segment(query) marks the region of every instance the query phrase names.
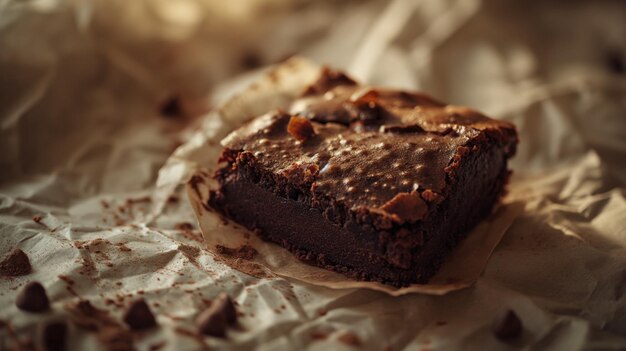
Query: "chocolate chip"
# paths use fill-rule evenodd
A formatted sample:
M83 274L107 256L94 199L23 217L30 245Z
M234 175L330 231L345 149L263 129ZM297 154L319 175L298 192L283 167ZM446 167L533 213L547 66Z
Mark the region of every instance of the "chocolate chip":
M509 341L517 338L521 335L523 330L522 323L518 316L512 310L508 310L496 318L494 325L493 331L495 336L499 339L505 341Z
M287 126L287 130L289 134L299 141L305 141L309 139L315 135L315 132L311 123L308 119L301 117L295 116L291 117Z
M225 337L227 326L236 324L237 320L236 310L232 301L228 295L222 292L212 303L210 307L200 314L196 320L197 330L201 334L219 337Z
M30 282L24 286L17 296L16 300L16 304L19 309L30 312L39 312L47 310L49 307L49 301L44 287L40 283L36 282Z
M44 351L62 351L66 349L68 329L68 326L66 322L61 320L52 320L44 323L41 333L41 340Z
M165 117L172 118L178 118L183 117L184 114L181 101L178 96L172 96L166 100L163 104L160 109L160 113Z
M123 318L124 322L133 330L141 330L151 328L157 325L155 318L148 305L143 298L135 301L130 305Z
M29 260L28 256L19 248L15 248L5 256L5 257L0 263L0 275L13 277L26 275L32 273L32 267Z

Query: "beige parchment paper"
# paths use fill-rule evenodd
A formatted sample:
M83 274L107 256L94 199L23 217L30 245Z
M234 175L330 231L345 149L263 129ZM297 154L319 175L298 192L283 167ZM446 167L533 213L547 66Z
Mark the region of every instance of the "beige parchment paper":
M0 256L17 246L27 253L35 270L30 275L0 280L0 319L13 329L0 328L0 350L18 349L31 339L37 345L37 329L47 318L70 318L67 306L86 298L118 321L131 300L144 297L156 314L159 327L132 338L136 350L358 350L623 350L626 344L626 118L626 80L623 72L626 30L624 1L422 0L368 1L70 0L0 0ZM257 276L240 272L206 249L193 208L186 198L185 184L195 169L181 160L192 159L199 165L213 165L217 141L241 122L222 116L255 115L264 111L237 110L249 103L224 104L266 73L268 66L294 54L347 71L366 84L421 90L450 103L471 106L491 116L515 122L520 132L520 151L514 159L508 202L523 204L473 286L442 295L410 294L395 296L369 289L333 289L254 270ZM229 331L227 340L193 338L194 319L219 292L227 292L238 305L240 327ZM13 302L20 288L33 279L43 283L53 307L43 315L25 314ZM523 324L523 335L514 343L502 343L492 335L493 318L508 308L516 311ZM69 350L107 350L96 334L70 322ZM280 104L291 99L294 89L317 71L299 67L299 78L290 81L272 103ZM179 104L163 111L163 103L176 96ZM245 97L268 101L262 89Z

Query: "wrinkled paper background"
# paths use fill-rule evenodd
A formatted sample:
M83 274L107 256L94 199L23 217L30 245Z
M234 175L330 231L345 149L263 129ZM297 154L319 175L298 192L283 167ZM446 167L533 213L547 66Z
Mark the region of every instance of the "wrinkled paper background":
M0 320L9 321L22 341L34 336L40 320L66 314L65 305L84 297L118 318L130 300L143 296L157 313L160 327L136 339L135 347L142 351L166 341L162 350L193 350L202 346L179 330L193 328L193 317L220 291L227 291L239 304L241 328L230 332L228 341L207 338L206 342L215 349L314 350L352 348L338 340L349 330L357 335L364 350L452 350L456 349L615 350L626 348L626 127L625 22L626 4L619 1L426 0L381 2L201 1L0 0L0 254L18 246L29 255L35 270L30 276L0 280ZM185 176L182 169L160 169L179 144L199 142L212 122L205 114L260 75L258 70L239 75L248 67L276 62L294 53L346 70L367 83L422 90L451 103L468 105L517 124L521 137L520 150L512 165L514 172L508 199L525 203L524 211L509 228L479 281L471 288L441 296L410 295L394 297L368 290L332 290L280 278L258 279L233 270L202 249L194 216L180 185L162 180ZM12 302L20 286L33 279L44 283L54 307L44 316L19 312ZM491 333L492 318L505 309L515 309L524 324L524 336L515 344L500 343ZM94 349L100 347L94 335L71 326L71 349ZM159 115L159 107L171 96L180 97L182 107L176 118ZM10 349L12 342L5 329L0 330L0 349ZM75 280L71 290L59 274Z

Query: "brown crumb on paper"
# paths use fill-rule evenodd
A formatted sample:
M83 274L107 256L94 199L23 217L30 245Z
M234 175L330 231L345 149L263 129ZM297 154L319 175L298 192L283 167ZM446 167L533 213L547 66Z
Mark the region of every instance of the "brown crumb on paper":
M315 331L311 333L310 336L312 340L323 340L327 339L328 335L328 334L325 333L320 331Z
M32 267L29 258L24 251L18 248L15 248L7 254L0 263L0 275L4 276L13 277L26 275L32 273Z
M258 253L255 249L248 245L243 245L237 248L229 248L218 244L215 248L217 255L213 257L218 261L222 262L234 269L249 275L259 278L272 278L275 276L270 273L261 265L251 261Z
M233 258L239 258L249 260L253 259L258 253L254 248L248 245L243 245L237 248L229 248L221 245L217 245L216 248L221 255Z
M150 345L148 350L151 351L157 351L161 349L167 345L166 341L163 341Z
M132 335L126 328L109 315L107 311L95 307L87 300L82 300L77 303L66 306L73 323L83 329L96 333L97 339L106 349L124 351L134 349Z
M337 339L339 341L346 345L350 346L359 347L362 345L360 338L354 333L349 331L340 335Z

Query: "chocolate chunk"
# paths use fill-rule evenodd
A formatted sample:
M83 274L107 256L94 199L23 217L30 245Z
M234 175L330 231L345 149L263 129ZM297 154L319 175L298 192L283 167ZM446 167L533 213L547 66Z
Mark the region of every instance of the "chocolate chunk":
M139 330L151 328L157 325L155 318L148 305L143 298L135 301L130 305L123 318L124 322L133 330Z
M17 296L16 300L16 304L19 309L30 312L39 312L47 310L49 307L49 301L44 287L40 283L36 282L30 282L23 287Z
M291 117L287 126L287 131L288 129L289 134L299 141L305 141L309 139L315 135L315 132L311 123L308 119L301 117L294 116Z
M518 338L522 333L523 329L521 321L514 311L508 310L501 315L496 318L493 329L494 334L497 338L501 340L506 341L512 340Z
M44 351L61 351L66 350L68 329L68 326L66 322L61 320L54 320L52 321L48 321L44 323L41 332L41 341Z
M32 267L29 260L28 256L19 248L15 248L5 256L3 260L0 263L0 274L4 276L9 276L13 277L26 275L32 273Z
M401 222L415 222L421 219L426 215L428 208L418 193L415 191L410 193L401 193L397 195L382 206L381 209L393 216L394 220Z
M237 320L236 310L232 301L228 295L222 292L212 303L210 307L200 314L196 320L197 330L201 334L219 337L225 337L227 327L236 324Z
M321 74L317 81L309 87L307 89L302 95L310 95L321 94L335 87L343 85L352 86L357 84L354 80L343 73L339 71L332 70L326 66L322 70Z

